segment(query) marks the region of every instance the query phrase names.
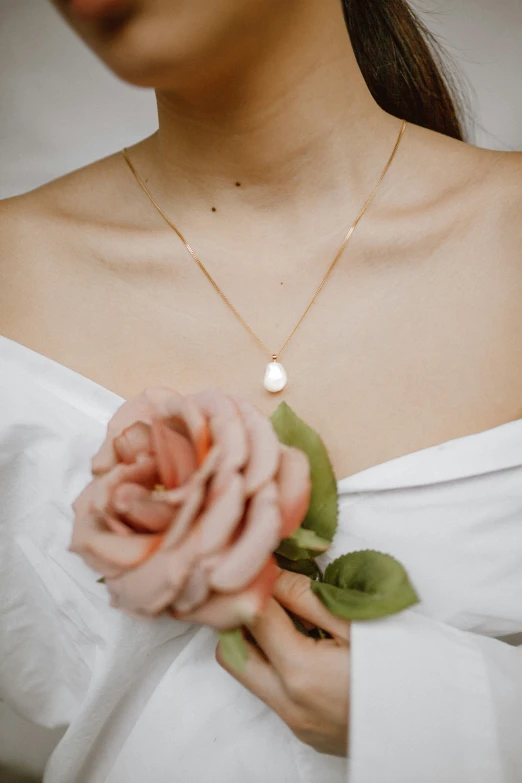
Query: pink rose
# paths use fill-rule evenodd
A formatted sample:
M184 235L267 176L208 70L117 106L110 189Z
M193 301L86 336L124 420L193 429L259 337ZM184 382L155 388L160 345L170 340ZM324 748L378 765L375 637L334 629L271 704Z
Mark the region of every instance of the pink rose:
M124 403L109 422L107 438L92 461L93 479L74 502L75 520L70 550L81 555L88 565L105 577L112 605L138 616L154 616L166 611L222 630L239 626L259 613L272 590L278 571L272 554L282 540L299 527L308 510L311 488L308 459L302 451L280 444L269 419L243 400L212 389L185 397L166 387L148 388L139 396Z

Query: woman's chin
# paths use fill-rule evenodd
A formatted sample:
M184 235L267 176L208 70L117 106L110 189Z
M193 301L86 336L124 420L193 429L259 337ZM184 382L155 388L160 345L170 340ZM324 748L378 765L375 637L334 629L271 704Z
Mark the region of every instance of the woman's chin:
M153 29L154 25L136 17L123 29L110 40L91 42L87 41L106 66L120 79L134 86L155 89L167 92L183 91L189 87L193 90L203 89L215 73L215 69L206 67L204 63L215 62L216 56L206 40L199 40L193 35L178 34L168 37Z
M100 23L116 20L120 17L127 17L134 11L135 3L131 0L63 0L60 4L70 17Z
M111 72L121 80L134 86L172 92L189 90L198 92L213 89L221 74L229 69L233 49L228 35L229 25L213 11L204 20L195 16L193 8L185 3L173 4L159 10L137 0L53 0L68 23Z
M116 18L96 23L96 34L91 35L87 34L83 35L84 40L107 67L121 80L138 87L173 89L177 70L183 61L182 57L178 59L175 52L175 41L170 40L167 47L163 46L160 37L150 24L137 14L129 18L120 20Z

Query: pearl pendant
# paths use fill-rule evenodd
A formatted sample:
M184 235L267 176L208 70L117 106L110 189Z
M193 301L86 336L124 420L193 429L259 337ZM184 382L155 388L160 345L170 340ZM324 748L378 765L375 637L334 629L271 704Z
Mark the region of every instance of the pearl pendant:
M267 365L264 378L264 387L268 392L276 393L284 389L287 384L288 379L287 374L282 364L274 360Z

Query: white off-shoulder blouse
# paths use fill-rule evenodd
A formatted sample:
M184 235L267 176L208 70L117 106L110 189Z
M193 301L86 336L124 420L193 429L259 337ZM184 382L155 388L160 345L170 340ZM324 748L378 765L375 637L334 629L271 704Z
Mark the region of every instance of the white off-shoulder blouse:
M110 417L125 400L93 381L5 337L0 338L0 697L25 718L46 727L68 726L47 764L44 783L383 783L522 783L522 647L522 554L522 419L400 457L340 480L340 525L330 556L368 547L389 553L404 563L423 602L395 617L352 624L350 759L323 756L299 742L283 722L218 666L214 658L215 632L165 618L137 621L111 608L99 577L68 549L72 522L71 503L90 479L90 459L102 443Z

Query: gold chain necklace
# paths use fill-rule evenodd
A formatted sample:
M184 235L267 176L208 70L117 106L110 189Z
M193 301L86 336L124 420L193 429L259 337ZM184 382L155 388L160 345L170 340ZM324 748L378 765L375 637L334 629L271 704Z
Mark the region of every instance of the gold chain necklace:
M398 150L407 122L403 120L398 137L391 155L374 189L350 228L340 248L304 312L277 353L272 353L251 328L232 304L212 277L181 233L165 214L153 197L130 161L126 147L121 150L126 162L137 181L159 213L180 238L196 263L214 288L245 328L263 349L272 357L272 361L267 365L264 378L264 388L270 392L280 392L287 384L287 374L282 364L277 361L279 356L287 345L315 301L325 284L358 224L367 210L389 169Z

